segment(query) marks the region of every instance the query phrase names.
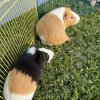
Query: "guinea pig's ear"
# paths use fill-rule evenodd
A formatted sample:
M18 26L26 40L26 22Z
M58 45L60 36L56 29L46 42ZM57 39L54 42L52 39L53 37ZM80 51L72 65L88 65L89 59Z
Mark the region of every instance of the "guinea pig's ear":
M64 20L67 19L68 13L67 15L67 11L65 11L63 17Z
M65 19L65 21L68 17L68 14L71 9L70 8L69 6L67 9L66 7L66 10L64 12L63 19Z

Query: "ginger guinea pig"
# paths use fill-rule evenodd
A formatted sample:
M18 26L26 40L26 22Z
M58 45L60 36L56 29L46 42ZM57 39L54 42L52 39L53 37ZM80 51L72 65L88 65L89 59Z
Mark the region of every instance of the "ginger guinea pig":
M50 61L53 57L54 53L50 50L43 48L38 48L34 46L30 48L29 48L27 52L20 57L20 58L15 64L11 70L8 74L8 75L5 82L3 91L5 100L32 100L34 94L37 88L38 82L39 84L40 77L44 68L46 64L50 62Z
M56 9L55 9L48 13L39 20L36 26L36 32L40 38L42 42L42 43L47 44L51 46L54 45L58 45L62 44L66 41L69 41L69 38L66 34L65 29L70 26L73 25L75 25L79 22L80 18L77 14L70 9L70 8L61 7Z

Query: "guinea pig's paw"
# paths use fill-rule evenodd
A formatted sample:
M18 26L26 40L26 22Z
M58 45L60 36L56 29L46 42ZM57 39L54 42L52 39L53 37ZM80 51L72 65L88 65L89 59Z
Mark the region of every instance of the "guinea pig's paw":
M69 40L70 41L74 38L70 37Z
M67 41L70 41L72 39L69 37L68 36Z
M48 44L49 46L53 46L53 44Z
M66 41L70 41L70 37L67 35L65 36L66 40Z

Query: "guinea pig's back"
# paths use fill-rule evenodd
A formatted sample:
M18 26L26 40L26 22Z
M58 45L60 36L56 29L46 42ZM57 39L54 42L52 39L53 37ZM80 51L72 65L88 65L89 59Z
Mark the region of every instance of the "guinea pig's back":
M37 34L40 36L41 39L41 36L44 37L46 43L47 41L47 44L52 45L58 45L63 43L68 40L69 40L69 39L65 33L65 28L63 24L58 17L51 13L46 14L43 18L41 18L36 27Z
M16 70L17 69L12 69L14 70L10 71L5 82L4 88L4 92L5 100L31 100L34 94L37 87L37 85L35 81L32 81L32 78L25 74Z

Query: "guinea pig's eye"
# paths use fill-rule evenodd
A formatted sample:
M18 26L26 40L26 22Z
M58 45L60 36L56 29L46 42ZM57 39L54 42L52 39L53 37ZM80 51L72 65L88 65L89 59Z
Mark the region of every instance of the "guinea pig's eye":
M70 18L73 19L73 17Z
M67 13L65 13L64 16L64 18L67 18Z

